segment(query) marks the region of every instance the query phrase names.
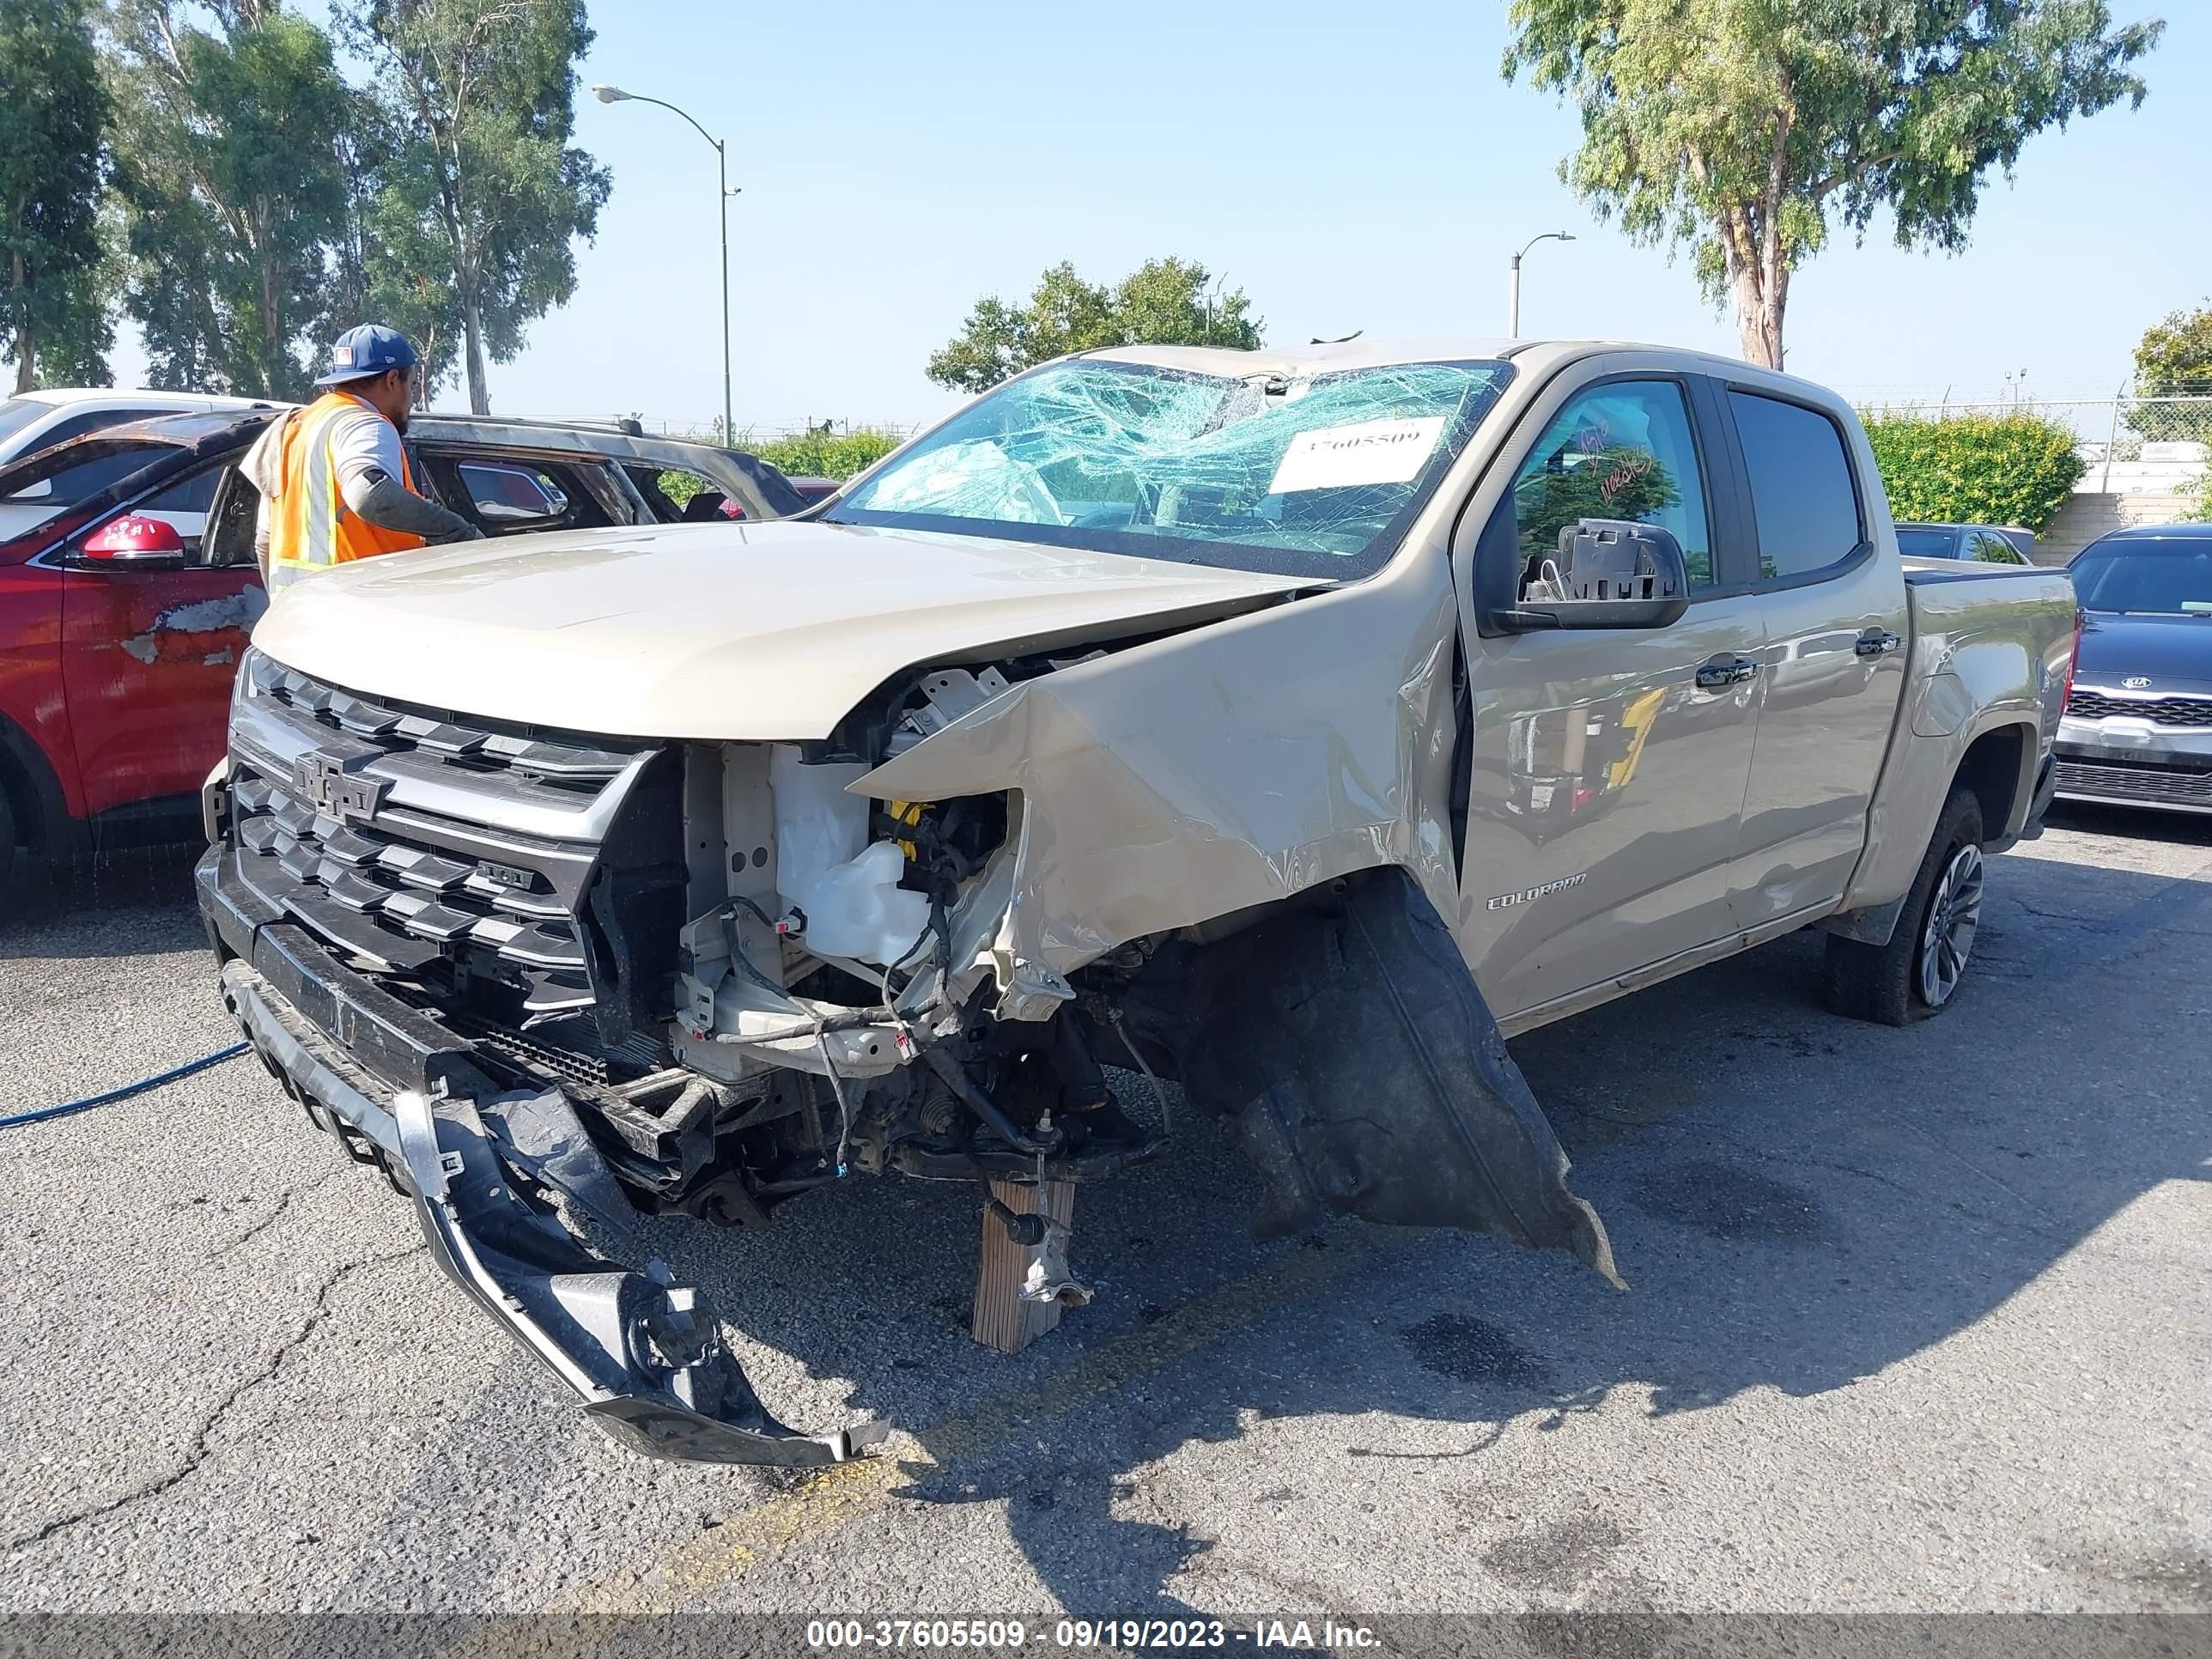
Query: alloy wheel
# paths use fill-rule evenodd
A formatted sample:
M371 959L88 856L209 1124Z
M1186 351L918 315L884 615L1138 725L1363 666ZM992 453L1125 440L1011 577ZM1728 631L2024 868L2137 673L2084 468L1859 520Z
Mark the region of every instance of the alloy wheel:
M1969 843L1958 848L1946 866L1931 897L1923 932L1919 956L1918 988L1922 1001L1933 1009L1945 1006L1957 989L1977 933L1984 893L1984 860L1978 847Z

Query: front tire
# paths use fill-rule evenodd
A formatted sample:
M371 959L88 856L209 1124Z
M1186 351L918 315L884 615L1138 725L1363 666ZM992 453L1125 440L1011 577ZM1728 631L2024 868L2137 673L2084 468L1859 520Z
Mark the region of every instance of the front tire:
M0 787L0 890L4 888L17 856L17 828L4 785Z
M1978 933L1984 887L1982 819L1978 799L1969 789L1954 787L1939 817L1936 830L1887 945L1876 945L1831 934L1826 943L1825 987L1826 1004L1837 1014L1899 1027L1933 1016L1954 1002Z

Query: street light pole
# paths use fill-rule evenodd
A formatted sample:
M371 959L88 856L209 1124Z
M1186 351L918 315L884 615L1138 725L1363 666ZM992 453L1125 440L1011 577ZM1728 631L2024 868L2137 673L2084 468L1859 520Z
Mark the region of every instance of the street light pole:
M732 194L726 180L726 146L725 142L712 136L690 114L672 103L641 94L635 94L610 85L593 85L591 89L599 100L607 105L626 100L647 102L672 112L686 121L714 149L718 158L718 210L720 216L722 343L724 398L723 444L734 444L733 402L732 369L727 202Z
M1570 232L1543 233L1532 239L1510 258L1509 295L1509 338L1519 338L1522 260L1528 251L1538 243L1546 240L1574 240L1575 237Z
M725 410L721 441L726 447L734 447L733 399L731 353L731 331L727 204L730 194L726 180L726 146L723 141L714 140L718 161L718 200L721 283L721 323Z

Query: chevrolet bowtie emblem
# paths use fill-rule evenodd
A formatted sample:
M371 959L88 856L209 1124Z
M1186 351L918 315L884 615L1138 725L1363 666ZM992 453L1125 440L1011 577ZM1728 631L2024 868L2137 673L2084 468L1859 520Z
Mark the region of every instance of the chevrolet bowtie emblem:
M344 771L342 763L325 754L310 753L297 757L293 767L293 782L300 795L319 812L343 820L372 817L389 787L388 782Z

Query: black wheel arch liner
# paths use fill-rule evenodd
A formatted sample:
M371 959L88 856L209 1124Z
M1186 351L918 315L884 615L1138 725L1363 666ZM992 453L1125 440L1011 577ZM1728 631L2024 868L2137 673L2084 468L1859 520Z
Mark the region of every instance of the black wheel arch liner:
M1265 1183L1254 1227L1262 1237L1300 1231L1330 1212L1389 1224L1443 1225L1488 1233L1523 1246L1565 1248L1616 1286L1622 1286L1606 1229L1593 1206L1566 1187L1569 1159L1507 1048L1450 932L1407 870L1388 865L1347 877L1279 907L1218 942L1156 957L1157 981L1132 988L1133 1024L1171 1063L1193 1104L1228 1117Z
M4 790L15 817L15 832L20 842L35 852L60 854L78 850L89 840L85 821L71 815L54 764L28 732L5 714L0 714L0 790Z

